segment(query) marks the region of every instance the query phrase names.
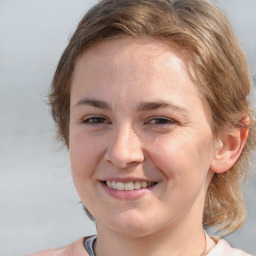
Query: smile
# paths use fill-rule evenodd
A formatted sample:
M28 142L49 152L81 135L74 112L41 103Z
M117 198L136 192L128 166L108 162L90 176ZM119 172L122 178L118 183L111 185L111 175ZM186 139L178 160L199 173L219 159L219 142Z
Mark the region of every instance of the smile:
M140 181L130 182L125 182L127 183L112 181L105 181L104 183L110 188L121 191L131 191L136 190L143 189L154 186L157 183L155 182Z

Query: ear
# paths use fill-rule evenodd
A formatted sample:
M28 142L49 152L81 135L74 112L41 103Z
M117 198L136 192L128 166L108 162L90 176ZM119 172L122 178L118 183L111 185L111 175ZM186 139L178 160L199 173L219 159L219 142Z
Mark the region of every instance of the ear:
M223 135L221 139L219 139L216 143L216 149L215 156L211 164L210 169L212 171L216 173L222 173L229 170L236 162L241 154L248 136L249 129L248 128L250 121L249 117L247 117L243 119L241 127L232 129L231 131Z

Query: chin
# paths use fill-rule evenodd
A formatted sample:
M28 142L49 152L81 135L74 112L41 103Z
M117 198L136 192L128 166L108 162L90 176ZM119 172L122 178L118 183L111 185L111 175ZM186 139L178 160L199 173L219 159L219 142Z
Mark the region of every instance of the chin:
M112 213L109 217L104 219L104 226L107 226L112 232L128 237L135 238L144 237L151 234L154 229L154 226L150 227L149 223L153 224L154 225L155 224L154 220L149 220L144 216L140 216L133 214L129 212L122 212L117 215ZM96 220L97 226L98 228L101 222Z

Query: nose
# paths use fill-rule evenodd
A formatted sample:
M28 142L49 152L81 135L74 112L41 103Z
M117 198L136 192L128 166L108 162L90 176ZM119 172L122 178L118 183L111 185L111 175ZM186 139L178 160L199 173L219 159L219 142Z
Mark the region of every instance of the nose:
M114 132L110 139L110 142L103 158L109 163L120 169L124 169L142 163L144 160L144 155L142 145L140 140L132 128L127 127L123 127Z

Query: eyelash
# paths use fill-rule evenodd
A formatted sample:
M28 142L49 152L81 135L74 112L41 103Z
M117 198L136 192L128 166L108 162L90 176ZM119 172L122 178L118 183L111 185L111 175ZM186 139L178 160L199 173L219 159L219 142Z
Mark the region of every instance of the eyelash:
M82 121L82 123L90 125L98 125L107 123L111 123L104 117L100 116L90 116L92 117L88 117Z
M164 126L173 125L177 123L172 119L164 117L154 117L152 118L146 123L149 124L160 126ZM155 121L153 124L152 121Z

